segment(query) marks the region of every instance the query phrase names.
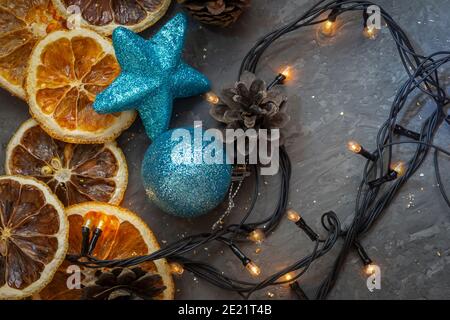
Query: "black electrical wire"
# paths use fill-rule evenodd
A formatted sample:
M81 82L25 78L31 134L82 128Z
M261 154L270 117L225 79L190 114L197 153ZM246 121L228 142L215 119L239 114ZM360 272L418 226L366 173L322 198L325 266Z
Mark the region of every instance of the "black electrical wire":
M287 209L291 172L291 163L287 152L284 147L280 147L280 190L276 209L268 216L259 221L248 222L257 203L259 184L259 172L256 167L252 167L254 182L253 198L249 209L238 224L231 224L219 230L186 237L171 244L149 255L118 260L99 260L94 257L68 256L70 260L87 267L125 267L163 258L181 263L186 270L222 289L237 292L246 299L254 292L272 285L278 285L299 279L313 263L333 249L339 239L343 239L339 253L329 272L320 284L315 299L324 299L333 288L349 253L356 248L365 251L362 247L361 240L380 218L401 188L423 163L430 150L434 149L434 169L439 188L446 203L450 206L450 202L442 183L438 159L439 153L450 156L450 152L433 144L433 138L444 121L450 123L450 118L445 115L445 107L450 101L440 81L440 69L450 61L450 52L442 51L426 56L417 53L405 32L384 9L380 8L380 13L392 37L407 75L407 79L398 90L387 118L377 133L375 153L376 160L366 162L356 197L354 217L351 224L343 231L336 213L332 211L323 214L321 220L326 236L313 242L312 251L305 257L300 258L284 269L269 276L257 283L232 278L208 263L191 260L184 256L199 247L214 241L229 246L246 241L246 237L252 231L260 227L268 235L277 228ZM244 57L239 72L239 77L245 71L256 73L259 61L267 49L280 38L303 27L314 26L324 22L333 14L333 19L347 12L361 11L365 12L369 6L377 4L369 1L339 0L330 1L320 0L302 15L259 39ZM422 122L419 140L399 140L395 128L399 121L399 115L408 103L408 98L414 93L423 93L435 103L435 110ZM409 144L416 147L412 155L406 162L407 169L404 175L375 188L369 187L369 181L387 175L394 157L394 147L402 144ZM285 275L293 272L297 273L288 281L282 280Z

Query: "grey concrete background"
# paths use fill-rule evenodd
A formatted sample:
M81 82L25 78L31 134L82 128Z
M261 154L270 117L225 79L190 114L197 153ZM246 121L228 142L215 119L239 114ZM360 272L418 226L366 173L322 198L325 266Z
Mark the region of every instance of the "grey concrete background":
M344 222L352 216L356 189L359 183L364 161L346 151L346 141L357 138L367 149L373 149L376 131L387 116L396 91L406 77L388 31L384 29L374 42L361 36L361 15L346 14L343 28L334 38L322 41L313 28L298 31L280 40L266 54L259 65L258 74L269 82L281 66L290 65L295 68L295 78L287 84L290 111L293 119L288 129L287 149L292 158L293 170L289 205L298 210L317 231L321 232L320 217L323 212L333 209ZM382 268L382 289L369 293L360 262L354 254L350 256L335 288L330 295L330 299L450 299L450 214L437 189L430 159L414 176L363 241L373 260ZM184 55L186 60L206 74L211 80L216 91L235 81L240 63L244 55L257 39L277 26L302 13L316 2L311 0L254 0L253 5L232 28L225 30L203 27L192 21ZM146 199L140 178L140 166L145 150L150 143L139 120L118 139L127 157L130 174L130 184L123 205L140 214L155 232L162 245L186 235L208 230L224 209L219 208L207 216L192 220L174 218L160 211ZM429 53L450 48L450 1L446 0L377 0L408 33L420 52ZM257 245L249 245L243 249L261 266L265 276L304 256L311 248L311 242L289 221L283 221L278 229L260 247L262 252L256 253ZM0 121L0 169L2 173L6 145L16 128L29 117L26 104L0 89L1 116ZM182 278L176 280L178 299L238 299L239 295L220 290L186 272ZM203 120L206 127L218 126L208 115L209 105L199 97L177 101L171 126L192 125L194 120ZM243 278L248 278L241 264L221 246L211 245L194 253L195 259L207 259L230 274ZM332 252L316 262L300 282L303 288L311 297L328 271L340 247L339 242ZM268 177L262 183L255 216L266 216L274 206L279 183L276 177ZM410 110L404 117L409 128L416 129L432 107L424 97L418 95L410 100ZM252 297L259 299L294 299L288 288L280 286L262 290ZM237 200L238 206L228 221L239 219L249 202L251 186L245 185ZM443 125L435 142L448 148L449 126ZM144 33L148 37L179 9L174 5L167 17L157 25ZM443 182L448 185L449 177L445 174L450 164L442 159ZM395 154L399 159L408 155L408 148L403 147Z

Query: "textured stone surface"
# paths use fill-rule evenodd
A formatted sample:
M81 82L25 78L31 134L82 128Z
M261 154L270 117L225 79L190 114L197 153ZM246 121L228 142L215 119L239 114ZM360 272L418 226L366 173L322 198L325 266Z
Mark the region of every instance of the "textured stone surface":
M343 221L348 221L353 213L355 193L365 162L346 151L346 142L351 138L358 139L368 150L373 148L377 130L386 117L397 89L406 77L389 33L385 29L375 41L369 41L361 35L361 16L349 14L342 32L328 42L317 42L315 29L305 29L294 33L276 43L261 60L257 74L270 81L280 66L290 64L296 68L296 77L288 86L292 117L287 148L292 158L293 166L290 205L300 211L311 225L321 233L320 217L323 212L333 209ZM362 241L372 258L380 265L382 274L382 289L369 293L359 259L353 253L349 258L335 288L330 295L330 299L425 299L450 297L450 248L450 214L438 190L429 158L423 166L402 191L380 220ZM254 0L253 6L233 28L227 30L209 29L191 22L184 56L187 62L207 74L216 90L236 80L239 63L247 51L258 38L272 29L309 8L316 1L292 0ZM163 245L185 235L208 230L224 209L195 220L183 220L164 214L146 200L140 177L140 165L146 149L150 142L144 133L142 123L138 122L118 140L127 155L130 172L130 185L123 205L139 213L153 229ZM384 0L379 2L408 33L421 52L427 53L447 49L450 45L448 0ZM291 222L283 221L275 233L263 243L261 254L254 254L255 245L244 248L262 268L264 274L268 274L305 255L311 248L311 243ZM0 163L4 161L5 146L13 132L28 116L26 105L4 91L0 91L1 116L0 121L0 136L2 147ZM194 120L203 120L206 128L218 125L208 116L209 105L200 98L191 98L176 102L171 126L192 125ZM238 299L239 295L219 290L187 273L177 283L177 297L193 299ZM220 246L212 245L196 251L194 258L208 259L230 274L246 278L246 273L236 259ZM316 262L301 282L306 293L313 296L318 285L328 271L339 248L339 242L330 254ZM255 214L265 217L274 206L274 196L279 185L277 178L269 177L261 185L261 195ZM421 105L405 115L409 128L417 129L423 116L430 112L432 107L424 97L416 96L409 105ZM252 298L262 298L281 299L294 298L286 287L274 287L257 292ZM249 201L249 186L246 186L237 199L239 205L233 212L231 219L239 219ZM435 142L448 148L449 127L444 124ZM450 164L442 159L443 182L448 186L449 178L445 173ZM157 28L151 28L145 35L151 35ZM408 148L401 147L406 156ZM178 9L173 8L168 17Z

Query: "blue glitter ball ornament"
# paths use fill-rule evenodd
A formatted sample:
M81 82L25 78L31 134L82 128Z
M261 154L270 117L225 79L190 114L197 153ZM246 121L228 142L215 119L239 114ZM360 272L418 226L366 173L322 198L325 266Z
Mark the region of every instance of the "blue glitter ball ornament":
M213 139L205 130L195 128L181 128L168 131L159 136L148 149L142 164L142 173L143 181L148 197L165 212L181 217L188 218L197 217L210 211L222 202L229 188L231 182L232 166L225 163L225 149L220 141ZM200 131L203 138L197 136ZM207 157L214 155L213 159Z
M160 134L168 129L172 111L172 104L174 99L199 95L209 90L210 86L209 80L201 73L188 65L181 59L187 27L187 21L185 15L177 14L150 39L146 40L124 27L115 28L112 38L117 59L121 67L121 73L105 90L98 94L93 105L94 110L100 114L121 112L127 110L137 109L139 113L148 135L153 140Z

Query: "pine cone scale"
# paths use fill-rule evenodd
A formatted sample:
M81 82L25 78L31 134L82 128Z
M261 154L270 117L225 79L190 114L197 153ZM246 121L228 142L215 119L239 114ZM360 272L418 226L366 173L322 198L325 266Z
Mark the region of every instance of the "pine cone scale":
M157 298L166 288L163 284L162 279L160 275L145 271L138 267L133 269L125 268L116 268L110 271L98 271L95 275L97 279L94 284L83 288L83 293L82 298L90 300L149 300Z
M214 15L218 15L222 13L226 10L226 6L223 0L218 0L220 1L211 1L207 2L206 9L207 7L208 12Z
M228 27L238 19L244 10L250 6L251 0L212 0L208 1L202 0L178 0L179 3L183 5L188 12L196 19L205 24L223 27Z

